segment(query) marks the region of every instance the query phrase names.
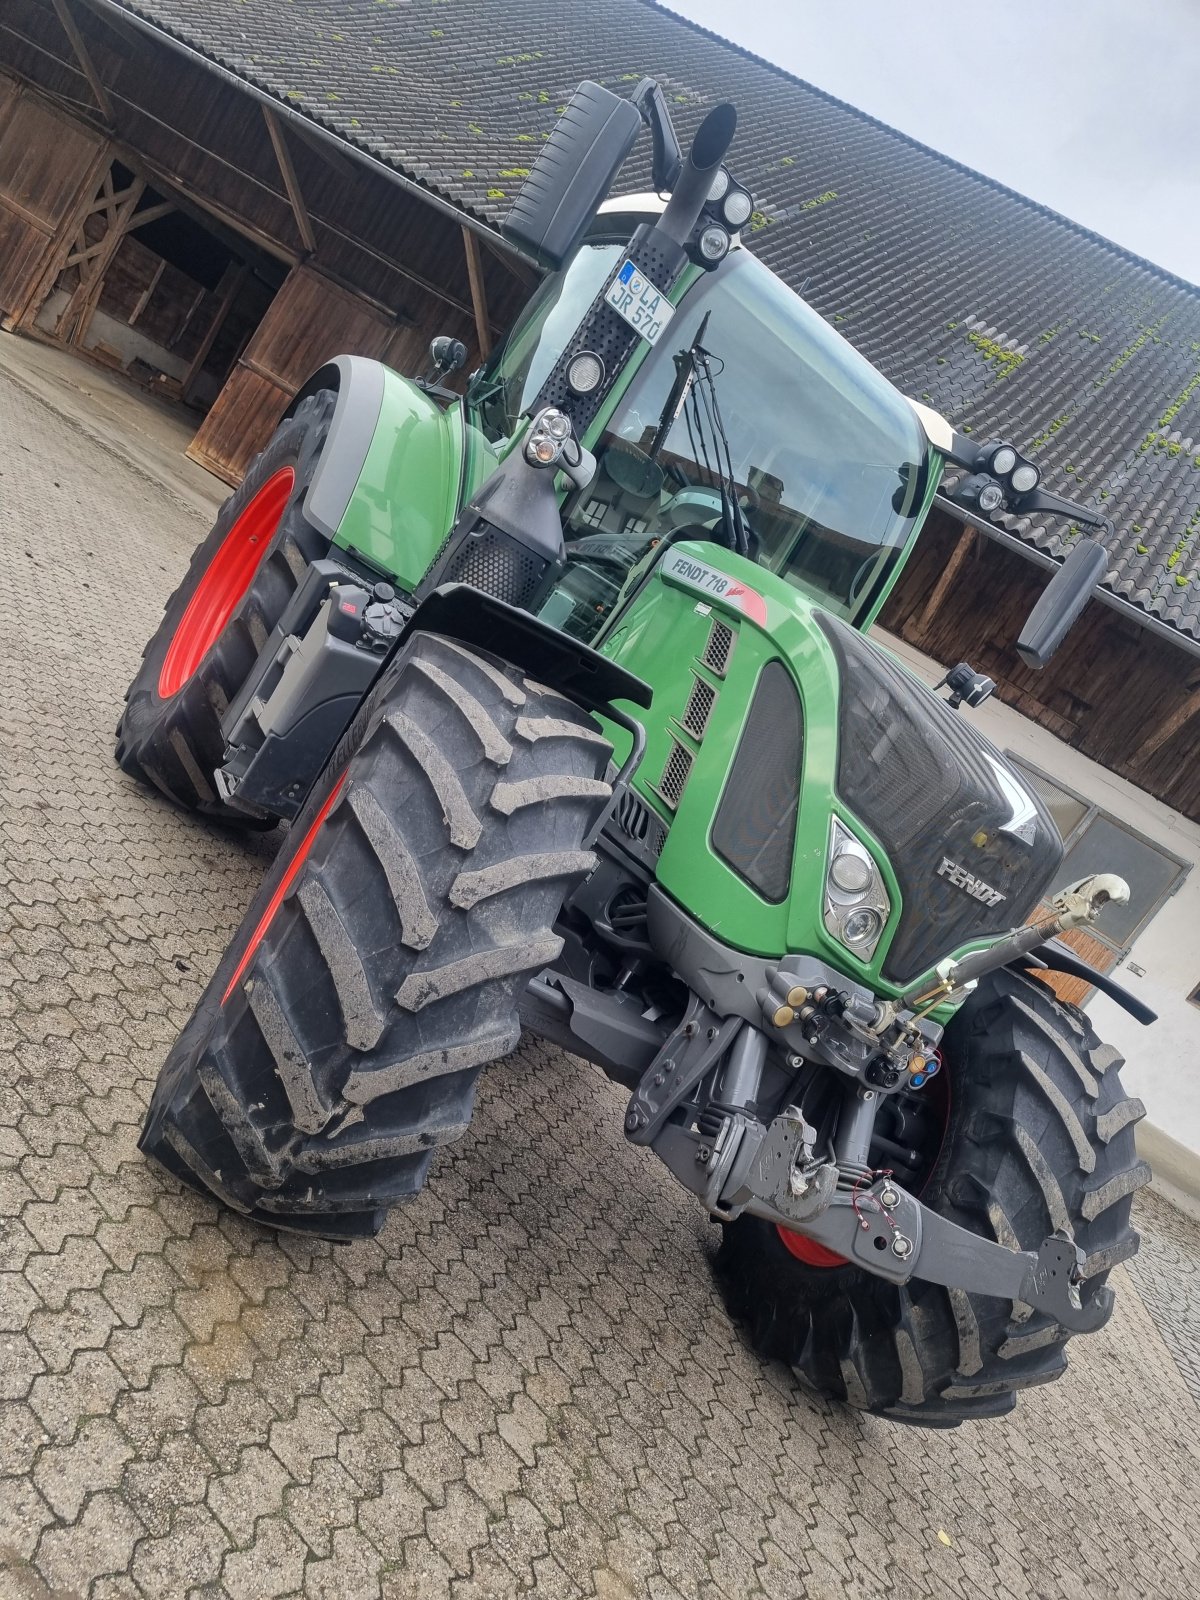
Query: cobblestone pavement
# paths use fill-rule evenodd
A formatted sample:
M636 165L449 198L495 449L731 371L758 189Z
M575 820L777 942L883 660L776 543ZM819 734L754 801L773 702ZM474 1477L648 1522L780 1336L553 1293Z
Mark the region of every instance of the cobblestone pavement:
M1178 1362L1196 1385L1197 1230L1152 1202L1143 1211L1152 1239L1135 1279L1117 1272L1119 1310L1107 1331L1079 1344L1066 1380L1025 1396L1013 1420L925 1434L811 1400L748 1353L714 1295L709 1264L714 1232L656 1164L622 1142L620 1093L557 1051L528 1047L488 1073L471 1135L438 1161L428 1191L370 1243L338 1248L270 1235L178 1188L138 1157L135 1139L158 1066L247 902L273 847L201 826L125 780L111 762L111 735L124 685L201 528L196 515L8 380L0 379L0 1210L0 1591L3 1600L304 1597L639 1596L1193 1596L1200 1588L1200 1414Z

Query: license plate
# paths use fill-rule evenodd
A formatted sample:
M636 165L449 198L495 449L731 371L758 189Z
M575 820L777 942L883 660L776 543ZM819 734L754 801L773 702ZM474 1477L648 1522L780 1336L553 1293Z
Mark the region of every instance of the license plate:
M627 258L622 264L605 294L606 302L651 345L656 342L675 312L665 295Z

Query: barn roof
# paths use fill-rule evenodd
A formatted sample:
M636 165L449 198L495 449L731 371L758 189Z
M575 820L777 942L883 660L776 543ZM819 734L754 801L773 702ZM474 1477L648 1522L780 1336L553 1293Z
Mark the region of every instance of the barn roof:
M469 213L496 221L503 215L565 99L584 76L626 93L646 73L660 78L682 135L719 99L733 99L741 117L731 163L758 198L751 247L907 393L936 407L979 439L1003 434L1039 458L1049 487L1102 507L1115 525L1108 587L1191 641L1200 638L1200 289L949 159L646 0L323 0L91 0L136 14ZM1028 545L1061 554L1064 525L1036 519L1006 524ZM641 169L629 173L629 187L645 185Z

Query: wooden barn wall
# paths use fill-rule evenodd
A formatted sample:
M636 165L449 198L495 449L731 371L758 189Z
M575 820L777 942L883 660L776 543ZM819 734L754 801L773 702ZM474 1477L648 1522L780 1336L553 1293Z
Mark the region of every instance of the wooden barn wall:
M17 321L44 275L47 257L89 186L95 183L107 144L103 137L25 90L12 78L0 77L0 320Z
M306 266L292 271L274 299L189 448L189 456L231 484L239 483L252 457L269 438L290 400L317 366L334 355L348 351L375 357L400 370L420 366L425 339L414 328L400 327L360 298L343 290ZM465 340L469 335L468 318L450 316L446 331Z
M1024 666L1013 648L1021 627L1047 580L1047 572L981 533L972 533L970 552L939 607L928 614L930 597L966 532L953 518L935 511L880 619L881 624L944 664L965 660L995 679L1000 698L1077 749L1195 821L1200 821L1200 660L1096 600L1090 603L1051 663L1040 673Z
M77 7L77 22L115 111L115 142L162 184L175 187L210 214L228 223L286 262L298 265L306 254L258 102L142 35L115 32L91 12ZM469 281L460 226L415 196L343 157L331 163L289 131L286 141L314 229L318 249L308 263L330 279L370 299L398 325L421 330L414 347L423 348L432 332L446 331L464 338L473 359L477 352ZM0 10L0 63L100 126L103 118L77 65L49 0L5 0ZM483 268L491 324L496 334L506 329L529 291L499 259L484 249Z

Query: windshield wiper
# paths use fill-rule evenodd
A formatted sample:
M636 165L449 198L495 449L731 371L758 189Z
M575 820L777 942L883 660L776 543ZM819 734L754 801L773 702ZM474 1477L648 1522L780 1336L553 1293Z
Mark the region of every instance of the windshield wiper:
M712 363L714 358L703 344L711 313L706 311L691 346L674 357L677 372L648 452L652 461L661 450L669 432L682 415L686 426L694 460L706 470L710 485L720 493L722 507L721 542L743 556L750 557L750 535L740 503L729 441L720 410Z

